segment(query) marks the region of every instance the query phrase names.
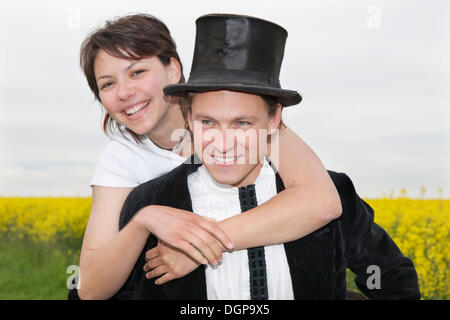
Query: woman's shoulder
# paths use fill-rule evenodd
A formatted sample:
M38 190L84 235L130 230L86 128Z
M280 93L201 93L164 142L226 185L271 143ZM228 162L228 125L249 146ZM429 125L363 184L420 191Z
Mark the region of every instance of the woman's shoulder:
M103 148L98 159L97 166L116 167L116 166L124 169L133 166L135 167L141 165L141 162L145 161L144 159L151 161L152 154L143 150L140 150L136 143L131 142L123 138L116 137L112 137L106 144ZM147 153L144 156L143 153Z
M169 150L161 150L167 152L165 153L160 151L158 147L152 143L150 139L146 138L139 142L135 141L130 135L125 135L123 136L118 134L111 137L110 141L105 145L100 156L100 159L105 158L113 158L119 162L128 164L132 162L136 165L144 165L159 166L164 163L167 159L171 157Z
M170 151L165 150L167 154L157 150L155 145L147 138L141 143L137 142L131 137L116 135L111 137L110 141L104 146L97 163L91 185L97 185L119 187L132 187L168 172L180 164L184 160L180 157L174 157L170 155Z
M128 140L124 137L116 136L112 136L103 148L101 155L109 155L114 156L118 158L129 157L137 157L138 153L139 147L137 142Z
M139 157L145 160L155 161L160 160L162 161L173 160L176 162L176 166L185 161L185 159L169 150L163 149L159 147L154 143L147 137L141 137L140 141L136 141L132 136L125 132L123 135L118 134L111 137L111 141L105 146L105 150L114 151L119 153L119 154L123 153L130 156Z
M103 148L97 161L95 168L94 174L91 181L91 185L114 187L134 187L139 183L138 178L135 173L135 168L141 160L139 156L131 149L124 144L112 138Z

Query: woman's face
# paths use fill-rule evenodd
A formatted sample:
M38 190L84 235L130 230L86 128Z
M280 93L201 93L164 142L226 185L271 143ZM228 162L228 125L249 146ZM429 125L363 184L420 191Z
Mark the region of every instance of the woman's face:
M181 75L178 63L174 58L168 66L164 66L158 57L145 58L138 60L131 60L115 57L110 55L101 49L98 53L94 63L94 72L97 83L100 98L103 105L109 114L114 120L130 129L140 135L148 135L156 126L161 119L166 115L169 106L169 102L162 89L169 84L178 83Z

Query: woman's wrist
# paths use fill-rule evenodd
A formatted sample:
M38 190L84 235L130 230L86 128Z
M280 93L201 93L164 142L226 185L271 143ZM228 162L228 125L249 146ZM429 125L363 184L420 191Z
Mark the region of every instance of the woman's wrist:
M152 215L152 211L151 206L146 206L138 211L132 219L131 221L136 229L136 231L140 233L145 233L148 237L152 232L153 234L152 229L150 223L148 222L153 220L150 218L148 218Z
M245 249L242 246L242 239L246 237L248 231L240 229L242 228L237 228L238 225L242 226L244 221L243 220L244 217L240 214L217 222L219 226L227 235L230 239L233 244L233 248L229 249L224 246L222 252L232 252L238 250Z

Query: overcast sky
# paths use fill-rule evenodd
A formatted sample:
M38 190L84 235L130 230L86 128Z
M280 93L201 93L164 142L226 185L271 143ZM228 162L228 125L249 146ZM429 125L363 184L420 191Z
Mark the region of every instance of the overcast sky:
M438 188L443 188L442 197L450 197L450 1L311 1L274 0L266 1L181 1L177 0L155 1L2 1L0 6L0 196L90 195L89 183L98 157L108 139L101 130L102 113L87 85L78 63L80 45L85 36L108 19L130 13L150 13L162 19L168 26L177 44L188 77L194 47L195 19L203 14L215 12L245 14L267 19L282 25L289 33L280 79L283 88L299 90L303 97L301 104L284 110L284 121L310 145L328 169L347 173L352 179L359 194L364 197L378 197L391 194L397 196L403 187L411 197L419 197L421 185L427 188L426 197L438 197Z

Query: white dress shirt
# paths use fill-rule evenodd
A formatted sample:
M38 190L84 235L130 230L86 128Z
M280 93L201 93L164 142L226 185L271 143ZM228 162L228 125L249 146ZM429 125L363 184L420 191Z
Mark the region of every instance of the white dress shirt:
M220 221L241 213L239 194L239 188L217 183L209 173L205 166L200 166L197 171L188 176L188 185L192 202L193 212ZM207 300L250 300L249 267L247 249L230 252L223 252L223 262L216 267L206 266ZM264 247L265 252L268 294L269 300L286 299L293 299L293 291L289 268L283 244ZM255 182L254 181L258 206L277 194L275 173L266 160Z

